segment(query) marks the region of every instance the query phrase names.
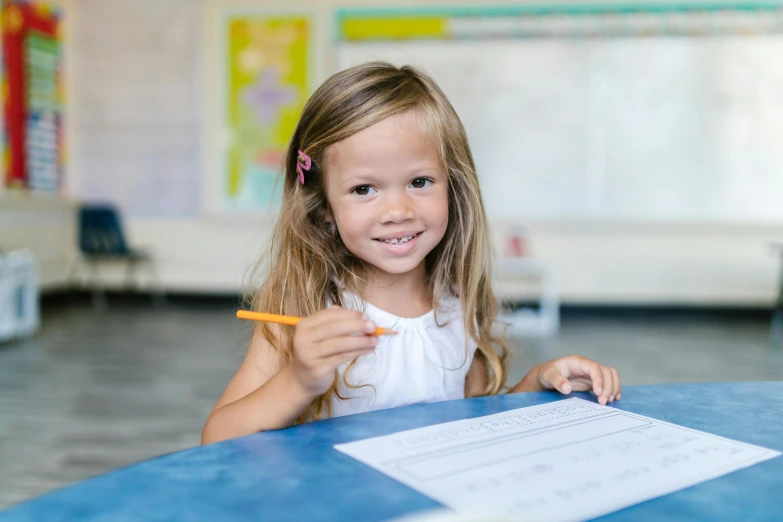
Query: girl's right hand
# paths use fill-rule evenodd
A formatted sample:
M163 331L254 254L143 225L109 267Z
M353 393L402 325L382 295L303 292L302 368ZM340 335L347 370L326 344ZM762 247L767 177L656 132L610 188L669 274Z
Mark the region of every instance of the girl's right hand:
M307 392L315 397L325 393L334 382L334 370L342 364L374 350L379 337L371 335L376 329L376 325L360 312L346 310L338 306L334 306L302 319L296 327L294 338L294 350L291 370L296 380Z

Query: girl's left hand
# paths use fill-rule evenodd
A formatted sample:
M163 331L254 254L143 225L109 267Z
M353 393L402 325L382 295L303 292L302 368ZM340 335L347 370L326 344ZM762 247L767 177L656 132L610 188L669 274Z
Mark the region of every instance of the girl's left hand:
M576 355L572 355L544 363L538 366L537 376L539 385L544 389L553 389L565 394L575 391L593 391L598 398L598 403L604 405L620 399L621 394L621 387L619 374L617 370L611 367L605 366L584 357Z

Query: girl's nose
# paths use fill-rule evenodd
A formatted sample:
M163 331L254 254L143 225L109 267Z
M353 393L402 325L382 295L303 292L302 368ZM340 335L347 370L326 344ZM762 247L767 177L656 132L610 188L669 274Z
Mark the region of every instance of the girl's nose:
M415 215L413 206L407 196L400 196L388 199L381 215L381 221L384 223L400 223L412 219Z

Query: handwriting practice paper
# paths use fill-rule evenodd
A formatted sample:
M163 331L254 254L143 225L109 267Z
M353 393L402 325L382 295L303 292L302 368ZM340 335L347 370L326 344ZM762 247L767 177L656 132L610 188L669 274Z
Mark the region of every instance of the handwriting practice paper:
M726 474L778 456L779 452L713 435L576 398L572 398L473 419L457 421L339 445L335 448L457 511L482 512L514 515L526 520L572 521L589 519Z

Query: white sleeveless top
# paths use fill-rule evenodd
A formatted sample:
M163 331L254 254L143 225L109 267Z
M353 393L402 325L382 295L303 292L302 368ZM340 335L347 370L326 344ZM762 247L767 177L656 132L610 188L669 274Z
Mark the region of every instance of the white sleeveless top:
M347 362L338 368L340 395L347 398L343 400L335 398L332 403L332 417L413 404L464 398L465 380L476 350L476 345L463 331L461 302L457 298L451 297L442 299L437 316L438 326L433 310L417 318L402 318L382 310L351 294L344 293L342 307L363 312L378 326L398 331L396 336L381 336L374 352L359 358L349 370ZM343 380L347 368L347 382L351 385L370 385L357 388L347 387Z

